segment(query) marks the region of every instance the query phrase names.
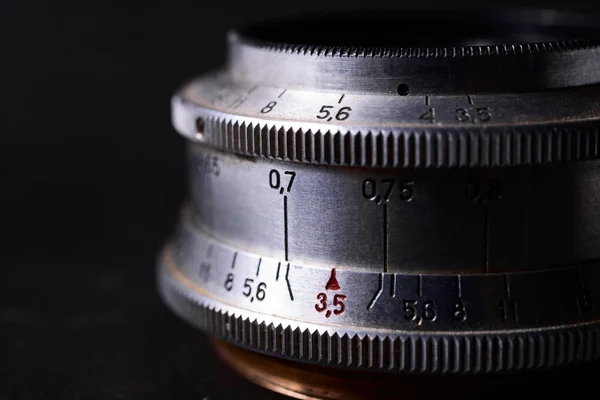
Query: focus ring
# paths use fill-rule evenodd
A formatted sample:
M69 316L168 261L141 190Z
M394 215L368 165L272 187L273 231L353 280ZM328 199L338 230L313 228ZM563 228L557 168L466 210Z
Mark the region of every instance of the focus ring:
M175 282L164 268L159 273L159 285L162 298L173 311L194 325L217 337L251 349L296 360L350 367L405 372L438 373L483 373L540 369L573 364L600 358L600 331L597 326L580 326L541 332L529 332L518 334L420 335L393 335L377 334L371 335L341 334L307 329L297 326L274 324L268 321L249 318L206 305L192 296Z
M588 160L600 158L600 137L597 123L554 125L546 129L533 127L474 129L452 129L403 131L353 132L346 130L316 130L287 127L283 124L240 117L219 117L207 116L205 121L203 143L235 153L248 156L257 156L295 162L333 166L423 168L486 167L506 167L524 165L539 165L563 162Z

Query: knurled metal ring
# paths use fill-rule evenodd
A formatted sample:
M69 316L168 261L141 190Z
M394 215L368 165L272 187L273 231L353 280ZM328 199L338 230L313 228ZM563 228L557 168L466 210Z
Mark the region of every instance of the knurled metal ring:
M432 373L490 373L494 372L534 370L569 365L600 358L600 329L592 323L541 331L527 330L515 333L427 334L375 333L371 334L337 333L333 330L304 327L300 322L293 324L283 324L245 315L236 311L228 311L225 306L212 305L176 278L164 263L158 271L159 288L162 298L171 310L192 324L214 336L249 349L290 359L355 368L407 372Z
M536 126L500 127L464 129L446 128L424 130L386 130L362 132L339 129L310 129L310 124L304 124L305 128L295 127L283 123L235 116L225 117L207 115L203 120L204 128L202 143L245 156L256 156L309 164L333 166L422 168L487 167L505 167L525 165L540 165L554 163L600 159L600 140L598 124L593 122L555 124L545 127Z

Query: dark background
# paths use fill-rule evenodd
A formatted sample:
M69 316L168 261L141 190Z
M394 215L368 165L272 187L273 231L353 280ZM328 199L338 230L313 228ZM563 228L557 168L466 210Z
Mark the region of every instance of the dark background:
M181 83L224 63L225 35L227 29L261 19L306 11L386 6L386 1L351 2L339 0L266 1L220 0L212 2L199 0L136 3L111 1L95 2L3 1L0 7L0 305L0 399L33 399L228 398L280 398L253 387L227 371L209 350L203 335L171 315L160 303L154 287L154 257L172 227L179 206L185 196L183 164L183 140L174 133L170 124L170 97ZM581 10L600 9L591 2L542 1L517 4ZM474 1L452 1L454 7L478 3ZM410 3L391 2L395 7L416 6ZM429 7L435 4L419 1L418 6Z

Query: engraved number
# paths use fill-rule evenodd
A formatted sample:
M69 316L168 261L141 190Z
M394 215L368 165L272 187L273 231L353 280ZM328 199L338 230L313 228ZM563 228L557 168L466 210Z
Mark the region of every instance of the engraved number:
M398 185L401 200L406 201L410 201L413 196L413 191L412 186L415 182L411 181L398 181L391 179L382 179L378 182L372 178L366 178L362 183L362 196L366 199L374 202L378 204L389 202L395 187Z
M467 317L466 308L464 303L462 299L460 299L454 304L453 313L453 319L458 322L462 322L466 321Z
M456 111L456 119L460 122L466 122L470 120L471 118L471 116L467 110L463 108L458 108Z
M425 301L419 310L418 301L414 300L404 300L404 318L409 321L416 321L418 322L424 320L429 321L433 321L437 318L437 314L435 304L433 301Z
M487 107L483 107L485 108L478 108L476 109L478 117L481 122L487 122L491 120L492 119L492 115L490 111Z
M488 122L492 119L492 115L488 107L481 108L475 108L476 116L471 115L467 109L463 108L458 108L456 111L456 120L460 122L468 122L470 121L474 123L477 122Z
M317 296L317 300L319 301L316 305L315 303L315 308L318 312L322 312L326 310L327 308L327 302L326 304L327 299L327 295L324 293L319 293Z
M224 286L225 287L227 291L231 291L231 290L233 286L234 275L231 273L229 273L225 281Z
M319 293L317 296L318 303L314 305L316 310L321 313L326 311L325 318L330 318L332 314L332 310L328 310L327 297L326 293ZM343 301L347 299L347 296L342 294L335 294L333 300L333 306L337 307L333 310L333 314L337 315L341 315L346 311L346 307Z
M271 188L277 190L279 189L281 194L285 190L290 193L296 176L296 172L290 171L284 171L284 175L288 175L290 177L287 183L287 187L284 189L281 185L281 175L278 170L272 169L269 174L269 184Z
M316 118L321 119L326 119L331 116L329 115L331 114L329 110L327 109L331 109L335 107L333 106L327 105L323 105L320 110L318 116L317 114Z
M266 283L262 282L259 282L257 287L256 290L255 297L256 295L257 300L261 301L265 299L266 294L265 290L267 287ZM250 278L246 278L244 284L244 288L243 295L246 297L250 297L252 294L253 289L252 284L254 280ZM255 298L253 297L250 299L252 300Z
M352 108L350 107L342 107L338 112L336 115L335 119L341 121L348 119L350 117L350 113L348 112L352 111Z
M347 106L340 108L335 115L336 116L332 118L330 109L332 109L336 106L327 105L323 105L320 110L316 118L325 120L330 121L334 119L334 118L339 121L344 121L350 117L350 111L352 111L352 108Z
M265 300L264 299L266 295L265 289L267 288L266 283L262 282L261 281L257 287L256 296L259 301Z
M411 186L414 185L414 181L399 181L400 191L400 197L402 200L407 202L412 200L413 196L413 190Z
M337 294L335 295L334 296L333 305L340 308L337 308L333 310L334 314L339 315L344 313L345 311L345 304L341 301L347 298L345 295L341 294Z
M252 291L252 286L250 285L253 281L254 280L250 278L246 278L244 284L244 293L243 291L244 296L248 297L251 295Z
M434 321L436 318L436 313L435 304L431 301L426 301L423 306L423 319L427 320L428 321Z
M434 123L436 119L435 112L435 108L429 108L427 111L419 116L419 119L423 120L428 121L431 123Z
M270 101L266 106L261 109L261 113L265 114L271 112L274 107L276 106L277 102L273 101Z
M279 172L274 169L270 171L269 176L269 183L271 188L275 189L279 189L281 181L281 177Z
M417 319L417 301L413 300L404 300L404 318L407 320L413 321Z

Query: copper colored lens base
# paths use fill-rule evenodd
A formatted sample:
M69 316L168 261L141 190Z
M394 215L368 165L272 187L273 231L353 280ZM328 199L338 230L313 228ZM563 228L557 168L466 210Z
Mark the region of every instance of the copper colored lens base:
M535 393L537 398L547 397L553 398L567 394L574 395L592 390L595 380L589 378L596 375L598 370L585 368L556 370L548 372L502 375L456 376L439 376L365 372L306 364L263 355L237 347L214 339L214 346L217 353L236 373L261 386L279 393L299 399L344 400L381 399L419 400L440 399L475 399L482 400L520 398Z
M215 340L214 342L215 348L220 357L234 370L240 375L259 385L279 393L299 399L325 399L329 400L346 399L378 399L397 398L398 385L395 378L383 380L384 376L379 376L351 371L334 369L330 367L324 367L301 363L266 356L236 347L227 343ZM395 393L396 397L387 395Z

